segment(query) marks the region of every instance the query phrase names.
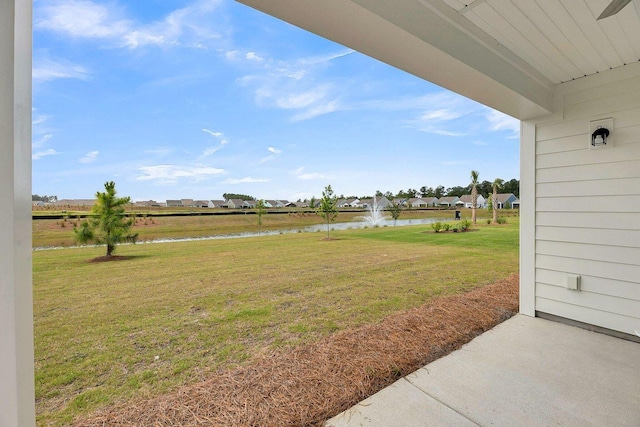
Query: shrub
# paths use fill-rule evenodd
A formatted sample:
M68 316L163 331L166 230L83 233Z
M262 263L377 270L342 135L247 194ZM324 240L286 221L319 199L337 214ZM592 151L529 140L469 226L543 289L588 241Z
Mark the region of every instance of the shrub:
M460 222L460 230L464 232L465 231L467 231L470 227L471 229L472 224L471 220L465 219Z
M435 233L437 233L441 231L443 226L444 225L440 222L438 221L436 222L431 224L431 226Z
M497 218L497 223L500 224L506 224L507 222L506 218L502 217L498 217L500 218Z
M443 230L445 231L449 231L451 227L451 224L447 223L443 224Z
M487 219L486 222L488 225L491 224L491 219Z

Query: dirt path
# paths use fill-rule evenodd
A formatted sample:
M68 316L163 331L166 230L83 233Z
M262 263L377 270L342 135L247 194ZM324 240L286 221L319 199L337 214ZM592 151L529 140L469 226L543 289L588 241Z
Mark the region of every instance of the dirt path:
M219 374L203 382L182 388L170 394L147 400L107 408L75 422L75 426L320 426L328 419L378 391L398 379L447 354L516 313L518 309L518 275L513 275L506 279L464 294L440 298L426 305L388 317L376 324L338 333L320 341L283 352L265 355L250 365Z

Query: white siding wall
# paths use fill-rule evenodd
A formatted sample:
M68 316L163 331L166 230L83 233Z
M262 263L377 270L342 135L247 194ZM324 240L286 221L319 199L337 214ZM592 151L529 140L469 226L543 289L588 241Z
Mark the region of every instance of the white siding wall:
M561 117L536 124L535 190L535 310L631 334L640 328L640 73L617 82L607 76L573 82L560 91ZM612 131L613 146L590 150L589 121L609 117L615 119ZM565 289L567 274L581 275L581 291L573 291Z

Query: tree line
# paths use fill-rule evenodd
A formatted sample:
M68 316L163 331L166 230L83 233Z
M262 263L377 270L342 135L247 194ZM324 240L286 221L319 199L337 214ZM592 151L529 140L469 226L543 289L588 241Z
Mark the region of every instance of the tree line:
M395 199L423 198L428 197L438 197L436 198L467 195L472 193L473 187L472 183L466 186L457 186L446 188L442 185L435 187L423 186L418 189L411 188L394 193L390 191L383 192L379 190L375 193L376 197L386 197L390 200ZM518 199L520 196L519 187L521 182L515 178L508 181L500 179L502 183L500 189L502 193L513 193ZM493 193L493 182L485 181L477 183L476 188L477 194L483 196L486 200ZM367 199L373 196L351 196L339 195L338 199L349 199L354 198Z
M37 194L32 194L32 201L41 201L47 203L52 203L58 201L58 197L54 195L50 196L45 195L41 196Z

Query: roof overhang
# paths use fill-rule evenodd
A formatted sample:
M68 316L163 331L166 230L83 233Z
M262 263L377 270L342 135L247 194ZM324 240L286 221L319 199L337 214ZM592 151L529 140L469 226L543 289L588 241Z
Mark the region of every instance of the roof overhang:
M440 0L237 0L240 2L297 26L346 46L495 109L522 120L543 116L553 112L554 84L532 67L460 16Z

